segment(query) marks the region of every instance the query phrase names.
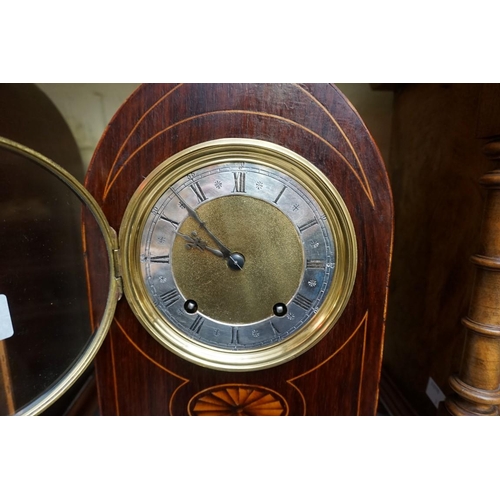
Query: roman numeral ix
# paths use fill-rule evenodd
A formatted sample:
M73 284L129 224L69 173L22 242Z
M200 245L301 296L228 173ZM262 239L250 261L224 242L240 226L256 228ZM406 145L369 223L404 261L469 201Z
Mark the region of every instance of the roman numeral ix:
M158 256L150 257L149 261L153 263L164 263L168 264L169 262L169 255L161 255L163 256Z

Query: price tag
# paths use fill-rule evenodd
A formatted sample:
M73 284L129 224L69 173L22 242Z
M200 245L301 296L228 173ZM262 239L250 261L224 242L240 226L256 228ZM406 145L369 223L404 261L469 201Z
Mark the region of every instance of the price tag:
M12 336L14 332L12 322L8 305L7 299L5 295L0 294L0 341Z

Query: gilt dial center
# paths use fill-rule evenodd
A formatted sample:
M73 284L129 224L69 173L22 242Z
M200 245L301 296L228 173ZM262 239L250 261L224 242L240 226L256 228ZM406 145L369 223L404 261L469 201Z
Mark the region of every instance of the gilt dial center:
M232 324L248 324L261 321L272 316L273 304L291 301L301 283L305 263L301 238L297 229L288 216L271 203L250 196L238 195L226 195L205 202L196 207L196 211L204 227L191 217L186 217L177 230L181 234L190 235L195 231L200 241L198 248L187 248L185 238L177 237L173 243L171 263L177 286L183 296L195 300L198 306L198 312L218 322ZM216 248L216 243L205 228L231 251L228 258L206 247Z

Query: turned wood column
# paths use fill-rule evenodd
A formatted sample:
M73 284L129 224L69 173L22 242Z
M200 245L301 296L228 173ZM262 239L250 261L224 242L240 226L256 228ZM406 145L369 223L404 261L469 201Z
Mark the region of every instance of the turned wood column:
M485 145L483 149L484 154L495 163L496 168L482 177L479 182L487 191L485 209L482 223L479 250L471 259L476 268L475 278L469 312L461 321L467 330L462 361L459 373L450 377L450 384L455 393L445 401L445 408L451 415L466 415L495 416L499 415L500 395L500 162L500 138Z

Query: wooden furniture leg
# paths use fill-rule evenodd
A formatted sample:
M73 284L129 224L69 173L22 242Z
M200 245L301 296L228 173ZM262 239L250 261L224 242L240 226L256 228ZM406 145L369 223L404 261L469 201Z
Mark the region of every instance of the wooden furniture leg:
M12 386L10 378L10 374L9 363L8 364L6 349L4 343L0 341L0 415L11 415L15 413L15 407L12 390Z
M445 401L445 410L452 415L498 416L500 401L500 166L480 178L480 184L487 189L486 203L482 225L479 251L471 259L476 268L475 281L468 315L461 320L466 328L466 337L461 367L459 373L450 377L450 385L455 393ZM500 162L500 140L496 140L485 145L483 152L491 161Z

